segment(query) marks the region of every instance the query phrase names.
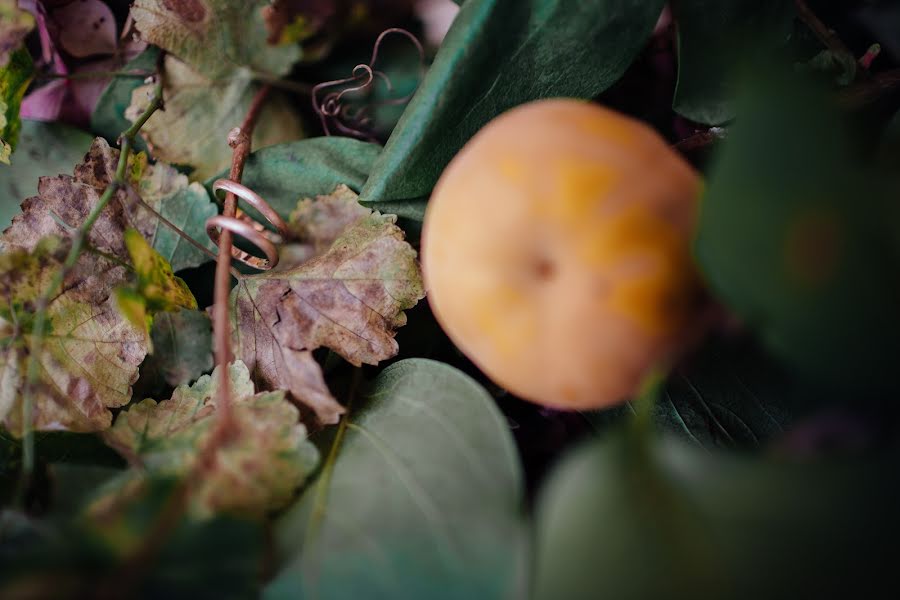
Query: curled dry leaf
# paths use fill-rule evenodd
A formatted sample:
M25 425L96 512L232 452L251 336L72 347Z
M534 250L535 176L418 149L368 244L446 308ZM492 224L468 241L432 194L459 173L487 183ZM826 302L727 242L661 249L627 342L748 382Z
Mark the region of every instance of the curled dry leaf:
M79 261L65 280L61 293L52 299L47 308L47 326L42 354L38 357L38 380L33 389L34 428L44 430L100 431L110 426L112 417L109 409L127 404L131 396L130 386L137 379L139 366L147 351L145 334L125 320L116 309L110 296L112 286L124 280L125 270L101 258L93 256L93 260ZM22 393L27 375L28 352L31 342L36 304L63 263L69 250L69 243L49 236L25 249L10 250L0 255L0 419L8 430L18 435L22 433ZM106 273L102 278L95 275L98 269Z
M141 206L141 198L151 207L197 239L206 239L198 234L204 231L204 221L216 211L204 189L198 184L188 185L187 178L168 165L158 163L151 166L139 167L132 179L137 184L118 191L114 199L104 208L87 239L91 247L128 262L129 256L124 239L124 232L130 227L137 229L175 270L198 265L207 260L206 256L167 228L153 212ZM75 167L74 176L41 177L38 184L39 195L25 200L22 205L22 211L0 238L0 250L16 248L31 250L41 237L49 235L65 236L82 224L114 176L119 153L101 138L96 138L83 162ZM94 277L103 277L103 270L95 272ZM84 257L96 262L96 257Z
M284 392L255 393L248 369L241 361L228 365L229 378L238 433L233 442L219 449L209 468L192 488L191 512L199 517L221 512L261 515L285 505L318 464L318 451L307 439L307 433L296 407L286 400ZM112 497L101 500L94 510L99 510L148 475L184 477L194 471L202 449L213 432L216 412L215 403L220 378L217 367L213 374L201 377L193 386L178 386L170 399L159 402L147 399L120 413L113 427L104 434L105 440L137 467L125 476Z
M396 329L406 323L405 310L411 308L425 295L415 251L407 242L393 215L383 215L358 206L355 193L340 185L331 196L301 201L292 217L293 231L306 231L305 243L309 245L311 258L299 264L241 280L232 292L230 306L232 313L232 337L236 355L246 363L258 385L267 389L287 389L295 399L314 409L318 420L325 424L336 423L344 409L332 396L325 385L321 369L311 354L317 348L326 346L355 365L375 364L397 354L398 348L394 335Z
M188 165L194 168L191 177L203 181L229 166L232 150L224 141L224 134L242 121L259 86L254 81L252 72L245 68L235 68L214 80L192 69L185 63L170 56L165 59L165 82L164 97L166 110L157 112L148 120L141 133L152 149L155 157L176 164ZM273 92L269 96L253 135L253 147L258 148L301 138L303 133L300 121L284 94ZM153 84L148 84L133 90L131 104L126 111L126 118L133 120L142 113L151 100Z

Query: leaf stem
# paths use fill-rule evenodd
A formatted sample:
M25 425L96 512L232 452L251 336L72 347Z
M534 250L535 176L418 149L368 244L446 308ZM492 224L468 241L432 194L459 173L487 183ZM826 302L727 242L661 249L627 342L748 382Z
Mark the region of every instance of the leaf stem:
M816 36L824 46L837 55L841 55L855 62L855 56L835 32L822 22L819 18L809 7L806 0L795 0L795 4L799 17L810 29Z
M35 449L33 425L34 389L40 374L40 358L42 354L47 322L47 308L61 290L67 277L76 264L82 252L87 246L86 241L96 221L116 193L127 186L126 174L128 161L137 134L154 112L162 107L162 90L163 84L161 70L156 73L156 81L150 103L136 121L119 138L120 154L114 178L104 190L97 203L83 222L74 233L71 246L61 268L56 272L36 303L35 317L26 369L26 381L23 391L22 417L23 437L22 479L20 491L23 500L33 476L35 465Z

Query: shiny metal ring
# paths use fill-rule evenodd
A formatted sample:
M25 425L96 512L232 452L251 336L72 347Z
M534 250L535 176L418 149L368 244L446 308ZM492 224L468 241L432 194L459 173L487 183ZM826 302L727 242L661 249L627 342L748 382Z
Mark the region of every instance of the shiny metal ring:
M253 243L265 254L266 258L256 256L233 246L231 250L232 257L257 270L267 270L273 268L279 261L277 246L265 236L265 227L252 220L245 212L238 217L228 217L224 215L215 215L206 221L207 236L218 246L221 230L227 230ZM282 238L287 235L287 224L261 196L240 183L227 179L218 179L212 186L215 194L220 190L232 193L252 206L274 226Z

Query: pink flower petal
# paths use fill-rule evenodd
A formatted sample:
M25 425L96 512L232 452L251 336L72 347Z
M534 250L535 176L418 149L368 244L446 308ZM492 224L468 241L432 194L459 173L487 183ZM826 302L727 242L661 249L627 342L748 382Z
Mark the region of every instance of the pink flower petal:
M101 54L115 54L117 47L116 23L113 13L105 3L100 0L76 0L51 12L52 16L59 28L58 42L72 56L81 58Z

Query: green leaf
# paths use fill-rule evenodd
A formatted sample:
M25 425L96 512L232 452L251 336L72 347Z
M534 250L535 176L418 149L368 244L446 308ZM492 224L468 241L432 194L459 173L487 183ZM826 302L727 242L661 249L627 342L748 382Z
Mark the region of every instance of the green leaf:
M227 141L227 133L241 124L259 87L248 69L236 68L216 80L205 77L173 57L165 57L165 87L163 93L166 110L154 113L141 130L141 135L153 149L154 156L170 163L193 166L192 178L202 180L227 167L231 162L232 150ZM253 133L253 146L258 148L302 138L302 126L290 100L280 92L270 93ZM133 89L131 103L125 114L132 122L145 110L152 96L153 83Z
M559 96L593 98L616 82L645 44L662 9L662 0L588 0L580 2L557 0L469 0L462 7L420 87L395 128L362 193L363 203L408 200L428 195L448 162L485 123L510 108L535 99Z
M22 49L11 53L8 63L0 68L0 163L10 164L10 155L17 145L21 126L19 112L22 99L32 78L34 70L31 58L27 50Z
M653 440L617 432L575 454L552 474L539 498L536 523L535 599L564 598L575 600L594 598L844 598L892 586L892 548L900 527L896 512L900 491L893 460L856 460L803 463L713 454L671 439Z
M301 198L329 194L339 185L344 184L356 192L361 190L381 149L379 145L342 137L319 137L281 144L258 150L251 154L246 163L242 179L243 184L260 194L283 218L287 219ZM229 177L226 169L204 183L210 190L214 179ZM264 222L263 218L248 206L248 212Z
M192 486L191 512L200 517L222 512L262 515L286 504L316 466L319 458L315 448L306 438L306 429L300 421L298 409L285 399L284 391L255 394L247 367L238 360L228 367L235 422L234 441L222 446L215 457L199 476L201 480ZM194 385L177 387L170 400L159 402L147 399L120 413L113 427L104 434L109 444L142 469L134 469L109 496L100 499L91 511L98 514L133 494L135 485L139 486L147 474L180 477L193 476L201 453L215 429L217 396L219 392L219 367L210 375L202 376Z
M275 77L286 74L302 54L298 45L275 46L267 43L267 32L263 17L263 8L269 3L264 0L247 0L240 2L228 0L136 0L131 9L131 14L143 39L164 49L176 56L207 78L220 79L228 75L237 66ZM218 89L218 99L224 97Z
M527 540L522 511L522 476L515 446L507 426L489 394L469 377L447 365L422 359L404 360L385 369L361 398L352 401L349 414L343 420L318 479L276 525L278 547L286 564L266 590L266 599L307 597L330 598L504 598L521 596Z
M18 0L0 0L0 68L6 67L10 60L11 55L22 43L29 32L33 29L35 24L33 16L28 12L18 7Z
M91 116L90 129L110 141L115 141L119 135L130 127L131 123L125 116L126 110L131 103L133 91L144 84L142 79L134 77L113 77L98 99ZM159 53L159 48L151 46L125 65L122 69L126 72L154 71ZM136 140L137 150L147 150L143 141L139 136Z
M193 381L213 368L212 341L212 331L210 318L205 312L194 310L182 310L175 312L165 312L156 316L151 329L152 353L145 361L141 368L143 378L145 368L153 370L167 383L174 386L185 384Z
M734 118L732 78L748 47L756 51L770 51L785 45L790 34L795 14L794 3L790 0L779 0L763 3L753 0L740 0L725 2L714 0L681 0L672 4L678 35L678 79L673 102L674 111L695 122L710 125L720 125Z
M91 145L92 137L74 128L58 123L48 123L27 120L22 122L17 156L13 157L13 168L0 168L0 229L5 229L10 223L14 215L18 213L20 203L28 197L36 194L38 190L38 181L41 176L71 171L73 165L80 161Z
M676 433L708 450L724 448L739 449L758 448L785 432L794 421L793 415L799 410L797 399L794 395L792 383L773 362L752 347L739 347L717 343L709 345L682 368L672 374L654 409L656 423L660 427Z
M132 383L137 379L138 368L147 351L145 335L121 317L110 298L111 287L122 280L99 258L97 262L77 263L66 278L61 293L51 299L47 307L47 327L41 356L37 357L38 380L34 388L34 428L39 429L64 429L83 432L104 430L112 423L111 409L122 406L130 400ZM55 238L44 238L30 250L12 250L0 255L0 419L8 430L19 436L23 430L22 413L22 396L33 332L35 304L62 265L69 251L69 243Z
M305 261L298 264L280 264L273 270L241 279L233 290L229 302L232 318L232 341L236 355L248 365L257 384L266 389L287 389L294 399L312 408L321 423L335 424L343 410L326 388L320 367L311 352L323 346L331 349L353 364L376 364L397 354L398 346L394 338L396 329L406 324L405 310L413 307L425 294L415 250L405 241L393 215L382 215L359 206L354 192L340 185L331 196L301 202L293 215L311 226L305 230L310 248Z
M900 271L892 176L875 165L864 164L854 149L846 122L831 102L831 93L818 87L804 86L796 73L779 74L771 69L767 75L748 80L739 104L741 119L732 127L713 168L703 202L695 251L710 287L758 336L772 353L809 378L860 397L894 387L895 356L900 356L900 319L892 318L900 301L900 281L893 275Z

